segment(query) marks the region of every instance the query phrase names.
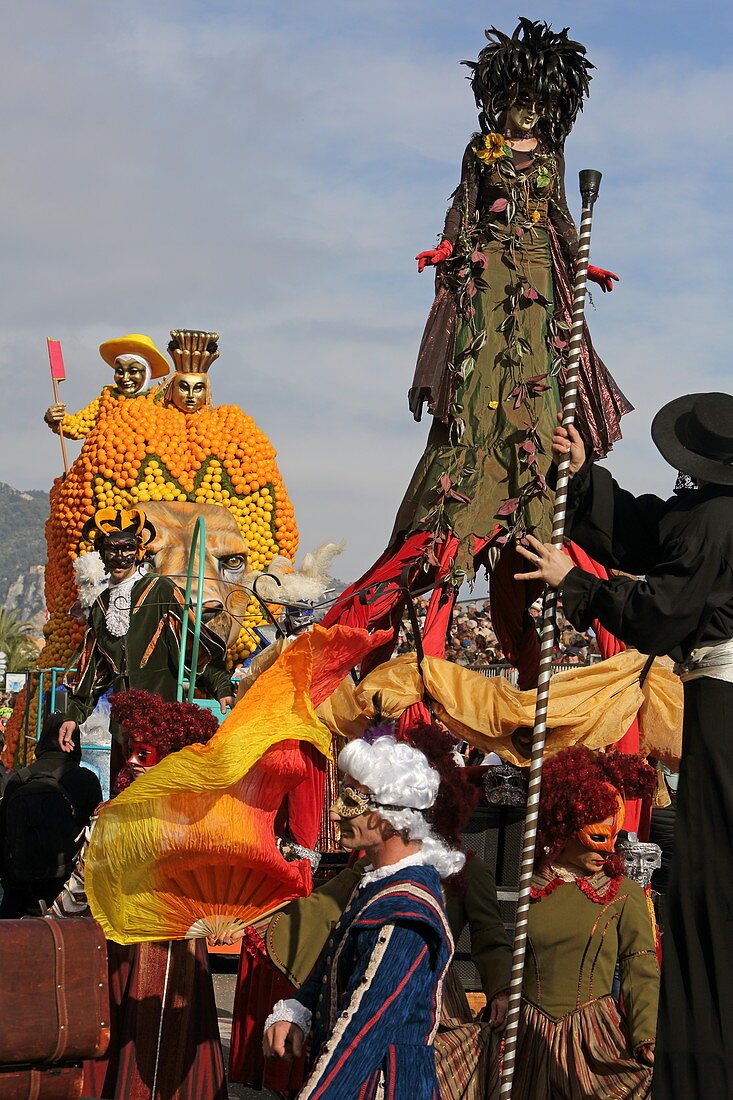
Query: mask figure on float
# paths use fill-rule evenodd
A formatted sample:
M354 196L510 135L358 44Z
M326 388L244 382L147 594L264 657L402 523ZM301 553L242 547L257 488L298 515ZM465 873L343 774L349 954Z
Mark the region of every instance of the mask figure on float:
M183 616L193 614L185 609L184 594L170 577L152 573L141 564L157 532L142 510L106 508L98 510L82 529L82 538L98 550L109 579L109 586L98 594L89 607L85 637L64 681L67 692L66 720L60 729L60 746L65 749L74 721L81 723L92 713L100 697L111 690L114 696L129 688L138 688L171 702L176 699ZM198 687L209 697L219 699L222 713L233 703L232 681L225 667L226 642L202 623L196 677ZM119 730L113 725L112 771L116 774L121 764ZM186 653L191 656L191 630ZM191 676L190 666L183 660Z
M171 339L167 347L175 365L175 373L163 388L163 403L168 406L173 406L186 415L194 415L202 409L211 407L212 403L209 377L207 372L212 364L219 356L218 344L219 334L192 330L171 330Z
M114 399L131 399L142 396L151 380L162 378L170 372L170 365L147 336L140 334L134 334L103 342L98 349L105 363L112 367L114 374L114 385L107 388L84 409L75 414L67 414L65 404L60 402L48 407L43 419L54 432L61 430L67 438L82 439L94 428L99 417L101 403L106 393Z

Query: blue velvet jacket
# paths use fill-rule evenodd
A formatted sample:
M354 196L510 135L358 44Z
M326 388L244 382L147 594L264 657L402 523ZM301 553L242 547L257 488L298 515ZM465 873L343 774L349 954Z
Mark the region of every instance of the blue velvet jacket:
M432 1045L440 1015L443 981L454 949L442 898L439 876L433 867L412 865L365 886L355 888L312 973L296 997L313 1015L310 1071L298 1100L373 1100L383 1078L384 1096L394 1100L438 1100L438 1090Z

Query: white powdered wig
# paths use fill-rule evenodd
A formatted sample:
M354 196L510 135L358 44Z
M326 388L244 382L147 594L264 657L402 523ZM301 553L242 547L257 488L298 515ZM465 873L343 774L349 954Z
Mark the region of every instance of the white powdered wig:
M404 742L399 742L389 735L382 735L371 744L362 737L351 741L341 750L338 760L339 768L373 793L376 801L381 804L414 809L427 809L433 805L437 794L440 778L438 771L430 766L424 754L417 748Z
M338 763L340 770L368 789L374 796L374 810L397 831L411 840L421 842L421 852L426 862L434 866L442 879L458 873L465 863L465 855L451 848L435 834L423 812L434 804L441 777L420 750L389 735L382 735L371 744L360 738L350 741L339 754Z

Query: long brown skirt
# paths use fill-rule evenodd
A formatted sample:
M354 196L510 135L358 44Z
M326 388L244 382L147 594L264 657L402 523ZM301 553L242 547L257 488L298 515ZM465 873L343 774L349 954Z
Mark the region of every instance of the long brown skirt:
M108 941L110 986L111 1036L106 1058L85 1064L83 1096L111 1100L226 1100L227 1093L214 994L205 945L201 939L155 943L140 943L127 948Z
M607 995L558 1020L553 1020L526 1000L522 1005L512 1100L641 1100L650 1096L652 1069L638 1064L629 1046L617 1007L612 997Z

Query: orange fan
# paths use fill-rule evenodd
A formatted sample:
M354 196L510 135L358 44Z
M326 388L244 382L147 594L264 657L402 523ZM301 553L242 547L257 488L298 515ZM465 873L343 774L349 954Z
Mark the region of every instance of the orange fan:
M273 821L284 796L306 775L299 741L308 741L328 756L331 735L315 714L314 707L324 700L373 646L384 643L384 632L370 636L363 629L315 627L286 648L274 664L258 678L207 745L191 745L168 757L103 808L92 834L84 873L91 910L108 938L122 944L225 934L252 923L311 889L311 873L308 861L285 862L276 846Z

